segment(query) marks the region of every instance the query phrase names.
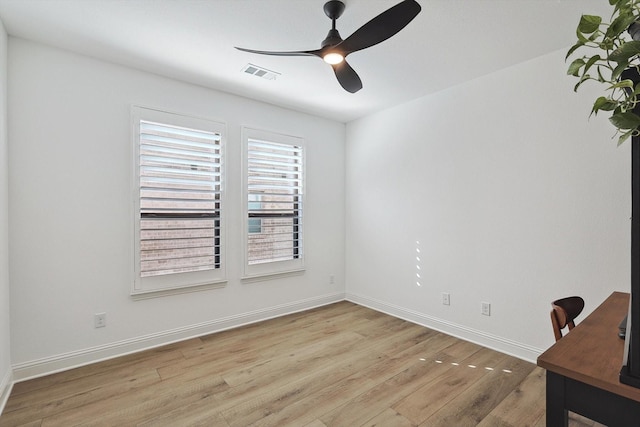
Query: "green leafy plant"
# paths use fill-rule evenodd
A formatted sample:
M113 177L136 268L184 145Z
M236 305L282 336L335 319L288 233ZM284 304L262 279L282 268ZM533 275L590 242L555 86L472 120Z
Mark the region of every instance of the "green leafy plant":
M591 114L596 114L601 111L611 112L610 121L617 130L618 144L621 144L630 137L640 135L640 22L640 0L608 0L613 9L609 22L605 22L602 17L593 15L582 15L576 33L578 40L567 52L566 59L573 55L587 51L592 54L584 54L571 62L567 73L579 79L574 88L575 92L584 82L592 80L605 85L606 95L598 97L594 103Z

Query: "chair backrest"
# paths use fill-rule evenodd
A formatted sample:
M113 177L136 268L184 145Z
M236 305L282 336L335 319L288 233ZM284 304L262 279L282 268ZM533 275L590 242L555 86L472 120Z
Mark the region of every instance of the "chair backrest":
M582 311L584 307L584 300L578 296L570 297L559 299L552 302L551 319L556 342L562 337L562 331L566 326L570 330L575 327L575 319Z

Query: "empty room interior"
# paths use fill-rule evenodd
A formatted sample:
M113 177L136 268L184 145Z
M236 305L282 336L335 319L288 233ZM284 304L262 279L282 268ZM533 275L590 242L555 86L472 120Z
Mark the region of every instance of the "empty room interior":
M293 342L340 318L351 319L340 333L298 345L329 352L339 362L342 347L373 357L375 346L363 347L385 333L395 344L378 344L392 366L392 348L410 348L400 337L419 326L425 342L453 343L509 357L512 365L525 364L532 373L538 357L556 343L549 315L552 300L577 294L586 301L577 325L613 293L630 291L631 142L619 144L606 114L589 115L600 88L587 82L577 92L564 55L575 42L577 25L582 14L611 16L608 0L347 0L332 20L323 0L0 0L0 425L23 425L10 419L12 398L30 383L95 367L106 383L105 364L150 353L223 351L225 346L264 342L256 353L284 344L259 333L264 328ZM334 409L318 390L314 406L328 408L307 421L271 423L233 417L239 404L198 425L241 425L360 426L384 414L377 425L449 425L410 415L408 396L343 423L327 415ZM338 66L323 62L321 45L332 25L353 51ZM409 17L389 34L372 25L398 4ZM244 378L230 367L219 385L227 393ZM242 375L269 375L268 369L244 364ZM54 425L58 413L49 408L49 415L30 425ZM376 386L372 372L359 369L358 380ZM183 247L168 249L161 246L178 240ZM93 417L68 425L100 423ZM297 336L285 318L301 325ZM164 425L193 425L176 418ZM205 398L218 403L214 390ZM543 386L537 399L544 404Z

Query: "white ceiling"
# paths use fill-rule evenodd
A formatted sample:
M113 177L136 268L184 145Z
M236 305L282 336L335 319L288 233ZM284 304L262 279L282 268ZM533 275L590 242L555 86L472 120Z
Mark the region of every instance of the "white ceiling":
M405 29L387 41L349 56L349 62L362 78L364 88L355 94L345 92L337 82L330 67L316 57L282 57L255 55L235 50L234 46L263 50L303 50L319 48L331 25L322 8L325 0L0 0L0 17L9 35L32 40L143 70L345 122L446 88L571 45L574 41L576 25L582 13L608 15L610 8L607 0L418 0L423 10ZM336 25L344 39L362 25L401 0L343 0L347 8ZM274 81L257 78L241 71L249 62L282 74Z

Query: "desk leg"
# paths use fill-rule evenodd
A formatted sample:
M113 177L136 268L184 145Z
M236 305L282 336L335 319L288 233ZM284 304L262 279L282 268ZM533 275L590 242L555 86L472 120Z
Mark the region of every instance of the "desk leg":
M546 373L546 427L568 427L568 412L565 406L565 378L562 376L552 372L548 371Z

